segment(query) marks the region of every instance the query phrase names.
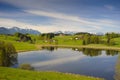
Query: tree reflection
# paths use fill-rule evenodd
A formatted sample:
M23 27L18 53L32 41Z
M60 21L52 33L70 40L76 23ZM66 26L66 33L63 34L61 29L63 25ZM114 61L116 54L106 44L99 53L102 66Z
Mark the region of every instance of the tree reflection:
M51 47L53 46L49 47L42 47L42 49L45 49L51 51L57 50L57 47Z
M96 49L86 48L72 48L73 51L77 51L81 52L85 55L92 57L96 56L100 56L101 55L103 50L100 49ZM114 56L118 54L118 51L112 50L104 50L106 53L106 55L110 56ZM45 46L41 48L43 49L47 49L45 50L53 51L58 49L58 47L54 47L50 46L52 47L47 46L49 47Z
M101 51L102 50L96 49L84 48L83 47L83 51L82 49L84 55L91 56L91 57L96 56L98 56L102 54Z
M82 51L84 55L91 56L91 57L96 56L97 56L101 55L103 50L99 49L95 49L87 48L72 48L72 50L81 52ZM106 55L110 56L114 56L118 54L118 51L112 50L105 50L106 54Z
M118 51L112 50L106 50L106 55L109 55L114 56L118 54Z

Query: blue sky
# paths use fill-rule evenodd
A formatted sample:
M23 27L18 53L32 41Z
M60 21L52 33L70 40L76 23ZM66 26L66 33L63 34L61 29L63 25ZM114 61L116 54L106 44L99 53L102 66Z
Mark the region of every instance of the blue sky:
M63 31L67 31L86 32L120 32L120 9L120 0L0 0L0 26L9 27L14 27L16 26L22 28L29 28L41 31L42 32L46 32Z

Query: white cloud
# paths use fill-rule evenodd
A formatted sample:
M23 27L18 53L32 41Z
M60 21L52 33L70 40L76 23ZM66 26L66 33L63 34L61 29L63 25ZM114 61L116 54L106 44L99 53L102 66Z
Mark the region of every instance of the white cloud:
M52 12L41 11L39 10L40 11L34 10L25 10L25 12L30 13L36 15L43 16L47 16L48 17L60 19L69 20L76 21L80 22L80 21L79 17L74 16L70 16L66 14L64 14ZM84 22L82 19L81 22Z
M67 20L66 21L76 22L80 24L81 25L87 26L91 26L91 28L99 29L103 28L103 26L109 27L107 26L112 27L118 27L116 25L120 24L116 21L111 20L107 19L109 20L105 19L97 19L99 20L93 19L93 20L81 18L81 17L69 15L67 14L53 12L43 11L38 10L40 11L36 10L25 10L25 12L35 15L41 16L45 16L51 18L57 19L61 19L61 22L63 19L63 21Z
M115 24L115 21L107 20L99 20L95 23L98 24L102 24L98 27L97 25L90 25L79 23L78 21L66 20L53 19L50 24L44 24L46 25L38 24L34 25L29 23L26 23L11 19L1 18L0 19L0 26L7 27L12 27L16 26L22 28L29 28L40 31L41 32L47 32L62 31L70 31L85 32L100 31L105 28L103 27L106 26L106 23L108 27L109 25L109 28L113 28L117 27L112 24Z
M1 18L0 19L0 26L7 27L11 28L9 27L15 27L16 26L22 28L28 28L40 31L41 32L52 32L61 30L62 31L89 31L89 29L86 29L82 27L80 27L80 24L72 22L68 23L70 22L64 21L55 21L50 24L52 25L46 25L48 24L44 25L38 24L37 25L33 25L26 23L11 19Z
M28 20L27 17L33 17L37 15L38 16L44 16L52 20L49 22L50 24L49 26L48 24L42 25L38 23L34 25L29 23L27 23L22 22L11 19L1 18L0 21L0 26L4 26L9 27L17 26L23 28L29 28L41 31L41 32L45 32L60 31L58 30L65 31L89 31L87 32L97 31L106 30L106 26L108 29L115 30L115 28L119 29L119 27L120 23L114 20L105 19L101 19L85 18L79 17L82 13L78 15L69 15L75 13L68 13L66 14L61 11L66 11L70 9L72 9L70 10L74 12L75 10L76 12L76 8L74 8L72 7L74 6L64 7L62 4L61 6L53 3L57 0L29 0L31 1L25 0L17 0L19 1L13 0L0 0L7 3L8 3L17 7L21 8L21 12L17 13L18 14L2 13L0 11L0 15L3 17L8 17L17 18L19 20L21 18L25 19L21 21L23 21L26 20L25 22ZM104 5L105 10L108 9L112 10L113 9L116 7L109 5ZM90 15L92 14L89 14L89 10L87 9L88 13L87 11L88 15ZM81 12L84 11L83 7L82 9L81 7ZM22 8L24 11L26 12L22 12ZM56 11L58 11L62 13L55 12ZM80 13L79 10L78 13ZM95 13L98 14L98 12ZM32 22L35 23L35 21ZM102 10L104 10L103 8ZM101 15L103 15L102 13ZM43 21L45 21L44 19ZM30 22L29 20L28 22ZM47 21L45 22L47 23ZM98 16L99 18L99 15Z
M17 21L12 19L0 18L0 26L11 28L11 27L15 27L16 25L16 27L25 28L29 28L37 30L39 30L39 27L37 26L26 23Z
M86 26L90 25L95 28L100 28L99 25L101 24L97 24L93 22L85 20L84 19L77 16L67 15L69 14L58 13L52 12L42 11L38 10L40 11L34 10L25 10L25 12L36 15L40 16L44 16L52 18L65 20L70 21L79 22L81 24L88 25Z

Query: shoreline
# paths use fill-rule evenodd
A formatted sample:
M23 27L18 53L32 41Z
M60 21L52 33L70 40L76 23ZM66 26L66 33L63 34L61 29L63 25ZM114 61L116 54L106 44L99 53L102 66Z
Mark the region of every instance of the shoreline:
M24 52L33 51L42 50L42 47L52 47L65 48L85 48L96 49L109 50L113 50L120 51L120 47L116 47L108 46L100 46L96 45L98 46L94 45L79 45L81 46L75 45L36 45L40 47L38 48L37 46L36 49L30 50L16 50L17 53Z
M105 46L98 47L94 46L96 47L87 45L85 46L79 46L67 45L44 45L41 47L57 47L70 48L84 48L97 49L110 50L116 50L120 51L120 48L118 47L103 47Z

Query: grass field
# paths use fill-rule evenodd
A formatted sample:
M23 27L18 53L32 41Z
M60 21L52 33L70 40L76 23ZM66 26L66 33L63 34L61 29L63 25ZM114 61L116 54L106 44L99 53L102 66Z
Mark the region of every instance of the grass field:
M0 41L3 41L12 43L15 47L17 51L24 51L35 50L36 48L35 44L31 44L28 42L17 42L16 40L17 38L13 36L8 36L0 35Z
M58 36L53 39L56 39L58 40L58 44L61 45L82 45L82 40L75 40L71 39L75 36Z
M15 47L17 51L17 52L24 51L28 51L41 49L41 46L51 46L66 47L76 47L87 48L91 48L106 49L113 49L120 50L120 38L116 38L114 39L115 43L115 45L111 46L110 46L103 44L96 44L82 45L82 40L74 40L72 39L76 36L57 36L54 38L52 39L57 40L58 40L57 44L53 42L53 43L46 42L43 40L39 40L38 37L39 36L31 35L32 38L36 38L36 43L34 44L32 44L28 42L18 42L16 41L17 37L13 36L10 36L0 35L0 40L2 41L11 42ZM100 37L105 40L107 39L104 37Z
M58 72L43 72L31 71L16 69L8 68L4 67L0 67L0 80L102 80L104 79L90 77L86 76L77 75L73 74L64 73Z
M116 47L120 47L120 38L116 38L114 39L116 46L115 44Z

